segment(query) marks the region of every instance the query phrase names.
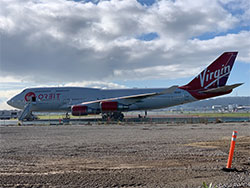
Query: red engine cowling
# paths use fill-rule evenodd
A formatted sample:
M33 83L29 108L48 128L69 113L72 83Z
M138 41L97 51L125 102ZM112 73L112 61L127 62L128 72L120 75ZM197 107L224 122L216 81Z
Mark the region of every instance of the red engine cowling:
M86 106L76 105L72 107L71 110L73 116L77 116L86 115L88 114L88 106Z
M100 107L101 105L101 111L104 112L109 112L118 111L118 102L113 101L109 101L105 102L106 101L102 102L101 101Z

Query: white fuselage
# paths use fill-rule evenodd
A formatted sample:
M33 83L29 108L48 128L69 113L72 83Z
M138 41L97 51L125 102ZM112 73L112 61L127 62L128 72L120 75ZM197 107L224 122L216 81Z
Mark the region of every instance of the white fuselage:
M62 111L69 112L71 111L71 106L86 102L99 100L125 96L141 94L145 93L160 92L164 91L167 88L145 89L96 89L92 88L70 87L53 87L49 88L34 88L26 89L19 94L10 99L7 103L12 106L19 109L24 109L25 105L30 101L27 101L26 97L28 93L34 93L36 100L32 102L33 104L31 110L41 112L45 111L52 112ZM136 100L133 103L127 111L140 110L147 110L164 108L168 107L182 104L190 102L197 100L185 90L177 88L174 92L154 96ZM126 100L124 103L128 102L130 100Z

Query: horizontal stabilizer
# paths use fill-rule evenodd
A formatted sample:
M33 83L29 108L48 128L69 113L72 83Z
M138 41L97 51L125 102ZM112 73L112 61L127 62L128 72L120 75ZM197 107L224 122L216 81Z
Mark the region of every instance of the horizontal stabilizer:
M208 89L200 92L208 94L220 93L227 92L234 89L235 88L243 84L244 83L237 83L239 84L228 85L216 88Z

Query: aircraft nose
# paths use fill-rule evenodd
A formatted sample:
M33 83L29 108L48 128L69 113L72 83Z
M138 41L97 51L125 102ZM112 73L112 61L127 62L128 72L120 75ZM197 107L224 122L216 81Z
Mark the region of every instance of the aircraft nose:
M7 101L7 104L11 106L13 106L13 98L11 98L11 99Z

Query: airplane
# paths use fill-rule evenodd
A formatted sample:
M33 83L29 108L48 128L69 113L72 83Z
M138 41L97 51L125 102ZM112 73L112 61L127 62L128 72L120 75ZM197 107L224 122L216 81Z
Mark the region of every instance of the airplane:
M70 113L74 116L80 116L92 114L101 114L103 119L122 120L124 117L123 112L134 111L144 111L165 108L195 101L227 94L231 93L233 89L243 84L244 83L239 83L231 85L226 85L229 76L236 58L238 52L225 52L220 56L192 80L188 84L181 86L174 85L174 86L167 88L154 88L132 89L101 89L77 87L57 87L29 88L25 89L7 102L10 106L23 110L19 118L20 121L32 119L32 112L63 112Z

